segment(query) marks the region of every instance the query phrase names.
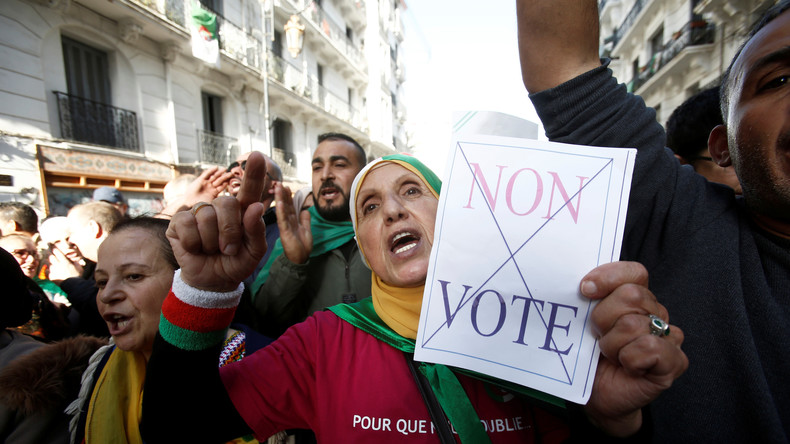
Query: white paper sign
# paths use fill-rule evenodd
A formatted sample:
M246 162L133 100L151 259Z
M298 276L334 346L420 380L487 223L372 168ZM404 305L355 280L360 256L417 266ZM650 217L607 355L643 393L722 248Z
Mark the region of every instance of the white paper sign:
M467 136L455 141L449 156L440 197L432 253L426 282L415 355L416 360L446 364L487 374L582 404L589 399L599 354L597 342L589 327L593 302L581 296L578 288L582 277L598 265L618 260L636 150L576 146L531 140L484 136Z

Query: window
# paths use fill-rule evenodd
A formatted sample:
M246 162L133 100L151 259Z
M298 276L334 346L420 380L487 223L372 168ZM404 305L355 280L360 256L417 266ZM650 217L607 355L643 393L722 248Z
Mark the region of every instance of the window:
M62 42L68 94L104 104L111 104L111 96L108 69L108 57L106 52L100 50L63 36Z
M198 136L198 140L199 158L201 162L211 163L217 165L228 165L239 153L238 140L225 134L223 126L223 98L206 92L201 92L201 100L203 119L203 128L197 130Z
M139 151L137 120L136 114L132 111L112 106L109 69L109 53L61 35L61 40L67 89L67 93L55 91L60 122L61 137L65 139L113 147L130 151Z
M316 73L318 84L323 86L323 67L321 64L317 64L317 75Z
M662 52L664 46L663 41L663 26L658 29L654 35L650 40L651 57Z
M222 0L200 0L200 3L206 8L217 14L221 15L222 9Z
M287 121L280 119L275 119L272 125L272 158L280 167L284 175L290 177L297 177L296 170L296 157L292 150L291 141L292 125Z
M286 151L291 151L290 142L290 132L291 124L288 122L281 119L275 119L272 126L272 146Z
M282 58L282 33L278 31L274 31L274 39L272 43L272 52L276 57Z
M346 26L346 30L345 32L348 40L352 42L353 42L353 31L350 27Z
M201 93L203 116L203 129L215 133L222 134L222 98L205 92Z

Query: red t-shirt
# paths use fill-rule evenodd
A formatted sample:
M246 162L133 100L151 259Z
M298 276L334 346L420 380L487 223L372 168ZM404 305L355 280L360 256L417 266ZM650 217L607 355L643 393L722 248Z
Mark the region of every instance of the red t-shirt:
M438 436L433 428L429 414L402 352L343 321L331 312L325 311L316 314L290 329L274 343L241 360L220 368L222 380L236 408L260 441L281 430L293 428L311 428L321 442L398 443L437 443ZM562 442L569 434L569 428L561 419L522 400L482 382L462 375L457 375L493 443Z

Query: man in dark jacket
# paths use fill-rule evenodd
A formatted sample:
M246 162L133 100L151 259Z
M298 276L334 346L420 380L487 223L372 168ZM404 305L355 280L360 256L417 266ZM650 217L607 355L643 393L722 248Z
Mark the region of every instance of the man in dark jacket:
M352 302L369 296L371 285L370 273L359 255L349 214L349 195L353 179L366 163L366 155L363 148L351 137L340 133L329 133L320 135L312 162L312 187L314 206L297 214L293 204L290 190L279 184L274 188L277 205L277 219L280 230L280 241L270 246L271 257L259 274L253 286L254 304L259 317L259 326L264 334L276 337L293 324L301 321L314 312L341 302Z
M743 197L736 197L732 190L712 183L679 164L670 150L664 148L665 137L652 109L646 108L641 98L627 93L598 55L598 9L594 0L518 0L519 37L523 79L550 140L585 145L638 148L621 255L621 259L642 262L650 274L650 289L673 316L671 321L685 332L684 350L689 359L689 370L649 406L654 442L787 442L790 429L790 387L785 379L790 372L790 340L783 333L790 320L790 81L790 0L781 0L752 31L722 80L722 112L725 123L713 129L708 142L712 159L720 166L733 165L743 189ZM642 418L640 414L631 425L639 428Z

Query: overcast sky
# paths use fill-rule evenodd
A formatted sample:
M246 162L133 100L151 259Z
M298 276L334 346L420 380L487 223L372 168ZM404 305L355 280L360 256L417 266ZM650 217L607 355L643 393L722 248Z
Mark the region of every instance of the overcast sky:
M513 0L456 1L444 0L406 0L407 9L404 15L405 37L404 51L405 63L405 101L410 125L416 146L414 154L425 162L441 176L451 140L452 117L453 111L496 111L539 122L521 80L517 48L515 5ZM539 129L541 139L544 130Z

